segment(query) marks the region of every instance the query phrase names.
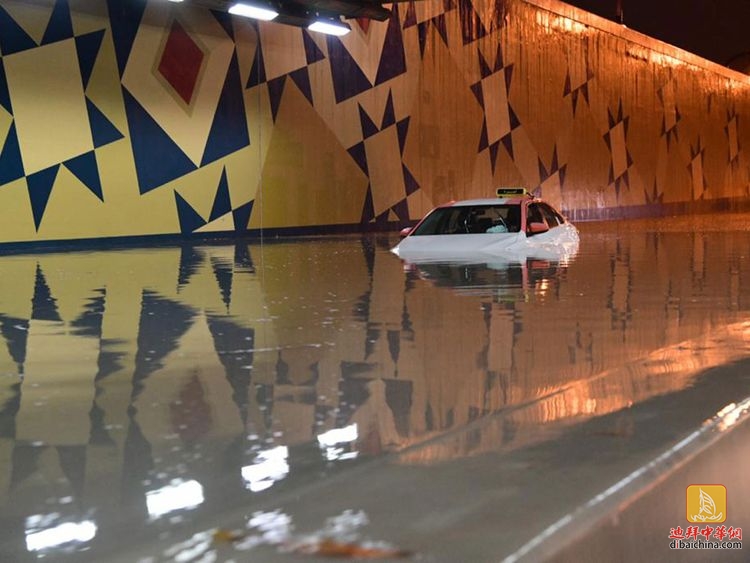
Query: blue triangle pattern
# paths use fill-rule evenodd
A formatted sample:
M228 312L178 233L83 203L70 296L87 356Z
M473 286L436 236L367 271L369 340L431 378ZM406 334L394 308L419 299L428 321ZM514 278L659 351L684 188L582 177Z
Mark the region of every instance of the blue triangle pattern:
M405 52L397 4L393 3L393 14L389 20L387 31L375 81L376 86L403 74L406 72L406 65Z
M365 147L364 142L361 142L349 148L348 152L355 162L365 174L365 175L369 175Z
M540 181L544 181L548 178L550 174L548 173L546 168L541 158L538 158L538 169L540 180Z
M44 45L74 37L70 11L67 0L57 0L54 7L47 27L43 36L41 44Z
M289 75L311 105L314 105L313 99L312 90L307 67L303 67L290 73Z
M391 210L395 213L399 220L404 222L409 221L409 213L407 200L404 199L399 202L391 207Z
M13 122L10 128L0 156L0 185L16 180L24 176L24 171L19 142L16 129L15 122Z
M387 100L381 125L381 130L382 130L396 123L394 106L393 101L392 91L389 91L389 94Z
M197 251L193 246L186 245L181 247L178 274L178 288L182 288L188 284L190 280L199 269L205 261L204 255Z
M478 153L488 148L489 144L486 118L483 122L482 130L480 134L480 139L478 149Z
M406 165L402 163L402 169L404 181L406 196L410 195L414 193L420 189L420 185L406 166Z
M397 128L397 132L399 143L400 154L403 156L409 124L410 117L406 117L400 121L396 124Z
M246 120L236 118L245 115L245 111L242 87L236 51L231 60L217 107L202 159L201 166L215 161L250 144L250 140Z
M179 193L175 191L175 198L181 232L183 234L188 234L193 232L207 223Z
M358 104L361 127L364 140L371 136L379 132L378 128L361 105Z
M12 18L0 5L0 52L4 56L20 52L37 47L35 42Z
M285 74L267 82L267 85L273 121L275 122L280 104L284 89L286 78Z
M228 12L216 10L211 10L211 13L227 34L230 39L234 40L234 31L232 23L232 16Z
M513 64L511 64L506 67L504 67L505 81L507 91L509 94L511 85L513 72Z
M362 70L343 44L338 38L331 36L326 36L328 48L330 65L335 97L338 104L373 87Z
M61 319L57 305L57 300L52 294L41 266L38 263L35 274L34 293L31 301L32 303L31 320L38 320L55 321L59 322Z
M430 24L429 20L421 23L417 24L419 45L420 49L420 57L423 58Z
M224 167L214 200L209 219L209 221L213 221L232 211L230 196L227 179L226 170Z
M222 300L226 307L228 313L231 300L231 296L233 276L232 265L222 261L212 259L211 262L213 273L222 296Z
M458 0L458 5L461 22L461 27L463 39L463 44L467 45L472 42L482 38L487 34L486 29L474 7L471 0Z
M98 31L82 35L75 38L77 52L82 81L84 90L87 88L102 41L104 34L104 30Z
M307 65L323 60L326 57L306 30L302 30L303 40L306 57L306 61Z
M480 69L482 79L486 78L492 74L493 72L489 67L484 57L479 49L478 49Z
M502 69L504 65L503 58L502 45L498 42L495 61L494 72L496 72Z
M127 89L123 87L123 96L130 129L130 134L140 193L144 194L168 182L195 170L196 166L172 140L168 135L133 97Z
M2 59L0 56L0 104L7 112L11 114L13 113L11 101L8 86L7 79Z
M38 231L59 169L59 164L27 176L27 186L36 230Z
M514 157L513 145L512 138L512 133L509 133L500 140L511 158L512 160Z
M100 176L96 157L94 151L91 151L64 162L65 167L79 179L99 200L104 201Z
M404 17L403 26L404 29L417 25L417 20L416 13L415 4L414 0L411 0L408 4L406 13Z
M126 2L122 0L107 0L108 13L110 14L109 20L120 77L122 77L144 12L148 3L144 1L134 1Z
M385 230L388 227L390 210L387 210L379 215L374 217L374 222L377 228Z
M448 35L446 19L445 14L442 14L431 20L434 27L438 32L444 44L448 47Z
M491 163L491 169L493 174L495 173L497 161L498 152L499 152L500 141L498 141L489 146L490 159Z
M254 200L251 201L233 210L234 223L236 232L241 232L247 230L254 203Z
M25 363L27 347L27 339L29 324L29 319L21 319L3 315L0 315L0 333L4 337L9 354L19 368L19 374L23 374L23 364Z
M482 83L481 81L471 85L470 88L475 97L482 108L484 110L484 105L483 92Z
M266 76L261 42L258 42L256 52L246 86L246 88L250 88L266 82Z
M365 200L363 204L363 208L361 218L361 223L367 223L375 218L375 214L373 198L371 185L368 185Z
M105 145L123 138L123 135L87 97L86 102L94 147L98 148Z

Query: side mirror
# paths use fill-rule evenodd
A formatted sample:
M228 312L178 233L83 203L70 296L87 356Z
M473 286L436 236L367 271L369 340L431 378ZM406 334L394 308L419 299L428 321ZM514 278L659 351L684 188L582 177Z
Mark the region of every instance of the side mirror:
M546 232L550 229L547 224L539 222L533 222L529 224L529 234L538 234Z
M400 238L404 238L407 236L408 236L412 229L412 227L404 227L399 233Z

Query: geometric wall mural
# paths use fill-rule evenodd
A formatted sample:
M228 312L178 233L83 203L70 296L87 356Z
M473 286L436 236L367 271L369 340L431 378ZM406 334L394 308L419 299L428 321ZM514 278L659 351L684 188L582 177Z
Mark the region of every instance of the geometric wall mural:
M103 203L104 198L97 158L98 149L124 137L122 133L113 125L87 94L89 80L101 46L104 29L78 34L74 32L67 2L60 0L53 7L40 41L32 37L12 19L7 11L0 5L0 66L0 104L12 121L0 153L0 186L22 178L26 179L29 199L35 227L39 230L60 166L65 167ZM37 93L55 92L53 96L41 96Z
M744 202L750 178L745 110L750 103L744 76L565 4L527 0L458 0L438 3L415 1L394 4L389 21L351 20L349 34L339 39L284 25L257 22L185 3L47 0L31 6L11 0L0 5L0 243L215 233L336 232L392 229L410 223L444 199L488 196L498 185L519 183L548 199L574 219L605 217L650 206L686 210Z

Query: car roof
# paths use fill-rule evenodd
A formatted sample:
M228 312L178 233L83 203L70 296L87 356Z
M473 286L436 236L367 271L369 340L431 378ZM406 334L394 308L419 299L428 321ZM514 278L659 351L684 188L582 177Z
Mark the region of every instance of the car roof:
M487 198L455 201L449 202L442 205L439 207L456 207L485 205L518 205L525 201L540 201L536 198L532 199L527 197L521 197L519 198Z

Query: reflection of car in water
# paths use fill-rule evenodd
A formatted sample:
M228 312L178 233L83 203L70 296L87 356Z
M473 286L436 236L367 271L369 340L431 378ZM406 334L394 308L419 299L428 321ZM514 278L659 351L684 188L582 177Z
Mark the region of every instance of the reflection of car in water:
M436 286L450 288L463 295L485 296L504 301L521 299L535 293L544 293L559 276L565 265L559 262L530 258L521 262L511 263L472 263L426 262L415 264L409 264L407 269L411 274L423 280L429 281Z
M540 199L530 195L522 188L499 188L497 199L480 199L451 202L437 207L428 213L415 227L402 230L403 240L391 250L407 262L434 260L486 261L494 257L516 262L531 256L549 259L564 259L577 251L579 237L577 229L552 206Z

